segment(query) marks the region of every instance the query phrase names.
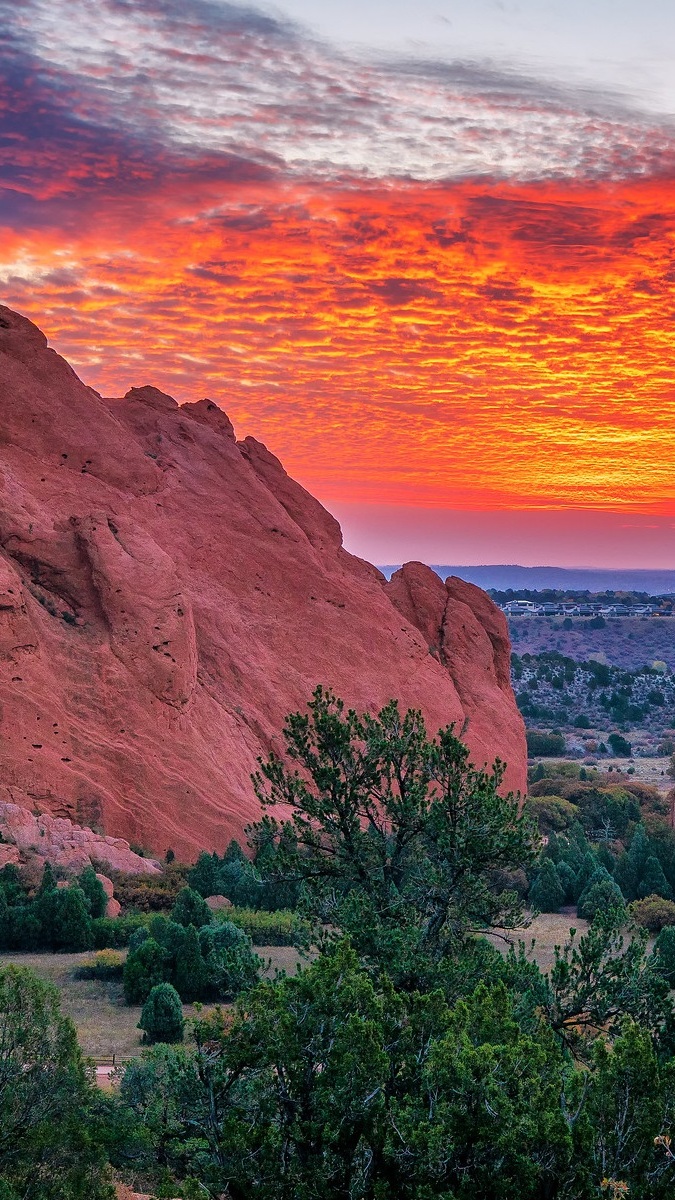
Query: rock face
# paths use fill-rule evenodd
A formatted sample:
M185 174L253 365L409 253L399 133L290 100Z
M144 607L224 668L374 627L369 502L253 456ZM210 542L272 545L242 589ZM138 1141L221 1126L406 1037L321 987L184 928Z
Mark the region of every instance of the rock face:
M413 562L404 565L383 588L402 615L420 630L433 653L452 678L464 713L463 722L455 730L470 746L476 762L493 761L498 746L500 756L513 766L513 750L518 744L513 737L516 729L522 738L522 724L514 721L514 700L510 679L510 641L506 617L481 589L456 577L449 577L444 583L427 565ZM525 780L519 786L525 788Z
M259 814L249 780L258 755L280 748L279 732L288 711L303 707L317 683L328 685L351 705L374 712L391 698L423 710L431 730L454 721L479 765L498 756L508 762L508 786L525 787L525 735L508 679L508 638L503 618L482 592L456 579L444 584L422 564L409 564L388 584L375 568L344 551L338 523L284 471L278 460L252 437L239 444L221 408L207 400L181 406L153 387L134 388L122 399L103 399L80 381L30 321L0 306L0 800L101 830L151 849L193 856L203 847L220 850Z

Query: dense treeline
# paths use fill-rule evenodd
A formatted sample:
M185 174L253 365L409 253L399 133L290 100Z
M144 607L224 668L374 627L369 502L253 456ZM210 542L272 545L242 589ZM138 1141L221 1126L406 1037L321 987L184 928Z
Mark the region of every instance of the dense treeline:
M674 599L670 594L652 595L651 593L634 590L616 590L608 589L598 592L592 592L588 590L548 588L544 589L510 588L508 589L488 589L489 594L497 604L501 605L517 599L529 600L535 603L585 603L612 604L619 603L628 605L637 604L654 604L664 611L672 610Z
M571 764L553 764L547 768L540 764L534 771L526 810L536 821L546 843L534 872L530 872L529 904L543 911L556 911L564 904L577 904L579 916L592 918L597 906L611 901L621 907L650 897L672 902L675 897L675 833L670 822L670 803L652 787L626 777L614 785L596 771ZM659 904L662 924L675 922L675 905L670 922L666 918L667 909ZM649 905L637 911L649 926Z
M675 968L666 951L649 953L645 930L622 934L625 913L621 892L603 900L587 933L560 951L546 976L518 949L501 954L487 934L522 922L524 897L547 872L588 889L604 850L590 841L577 814L549 840L543 860L536 826L515 797L499 794L503 770L477 771L450 729L429 740L420 715L388 706L376 717L346 711L339 701L318 689L307 714L293 714L285 725L286 754L262 763L254 784L267 816L251 833L273 849L263 886L294 889L299 908L318 931L315 960L295 978L244 979L234 1009L205 1012L188 1025L187 1041L175 992L180 968L193 985L215 949L219 924L204 921L203 900L193 886L179 894L172 914L133 934L129 957L147 969L142 1026L153 1046L125 1068L119 1093L94 1097L81 1080L76 1089L80 1126L88 1139L92 1197L104 1196L104 1157L141 1190L188 1200L440 1200L584 1200L628 1193L635 1200L667 1200L675 1183L669 1140L675 1119L675 1014L669 987ZM0 1142L0 1172L8 1185L3 1200L54 1200L83 1194L42 1177L35 1186L10 1165ZM627 828L623 874L638 894L647 868ZM189 941L191 967L179 967ZM288 820L275 820L281 805Z
M189 885L203 897L222 894L237 907L271 912L297 908L300 896L300 884L292 879L285 879L277 870L277 864L294 845L295 837L291 828L284 828L279 832L267 822L262 821L250 831L249 856L236 841L232 840L223 855L202 853L187 877Z
M97 922L104 921L107 899L104 889L93 868L86 868L73 883L60 887L51 865L47 862L39 889L33 895L15 866L9 864L0 871L0 949L81 951L93 947L96 943Z
M252 951L251 940L245 932L229 921L214 922L210 911L198 893L186 887L179 895L170 918L158 916L132 934L123 973L124 994L128 1004L144 1004L155 985L170 983L182 1001L188 1002L231 998L256 981L261 962Z

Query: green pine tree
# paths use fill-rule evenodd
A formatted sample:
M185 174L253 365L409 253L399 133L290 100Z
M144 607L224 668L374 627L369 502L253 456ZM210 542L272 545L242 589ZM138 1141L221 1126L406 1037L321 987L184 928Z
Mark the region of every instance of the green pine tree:
M605 912L612 908L623 910L626 906L620 889L604 868L599 868L597 872L592 876L578 900L577 911L579 917L589 921L594 919L598 911Z
M9 904L12 906L23 901L25 897L25 890L22 885L19 873L15 864L11 863L5 866L0 872L0 885L5 893Z
M4 1188L0 1195L30 1200L110 1200L109 1170L101 1143L107 1138L100 1117L101 1097L88 1078L72 1021L60 1012L57 989L37 978L31 971L11 965L0 972L0 1179Z
M557 912L564 902L565 898L565 892L556 868L549 859L544 859L538 874L530 889L529 896L529 903L531 908L544 912Z
M41 945L54 949L56 933L55 926L58 903L57 881L51 864L47 862L44 867L41 884L31 908L33 914L39 925L39 940Z
M45 942L43 925L36 911L37 903L31 904L23 903L12 906L9 911L11 931L11 947L23 950L34 950L43 948L47 945L51 946L51 939Z
M624 851L618 858L613 874L615 880L627 902L633 901L637 897L638 879L637 873L630 859L628 852Z
M197 929L210 922L212 914L203 897L196 891L189 887L185 887L179 892L171 914L172 921L184 926L194 925Z
M628 852L629 861L639 880L644 870L647 860L650 856L651 850L649 840L644 825L641 823L636 827Z
M585 889L589 881L598 869L598 861L595 855L589 849L585 854L583 860L575 878L574 891L574 899L578 901L579 898Z
M175 987L182 1001L189 1002L205 998L204 994L207 988L208 978L208 971L202 955L198 933L193 924L187 928L183 945L176 959L174 978Z
M651 855L647 858L637 889L638 898L642 899L651 895L659 895L667 899L672 899L672 890L667 881L661 865L656 857Z
M12 934L11 913L4 890L0 887L0 950L4 951L11 948Z
M601 865L605 867L609 874L613 876L616 865L616 859L606 844L602 844L597 851L597 858Z
M231 839L223 855L222 862L225 863L235 861L243 862L248 861L245 853L239 842L235 839Z
M87 898L80 887L73 885L67 888L57 890L55 902L53 930L53 945L59 950L74 952L90 949L93 945L92 923Z
M575 874L567 862L561 860L556 865L556 869L564 894L564 898L563 903L572 903L574 898Z
M78 883L89 903L91 918L96 919L105 916L108 898L101 882L92 866L88 866L78 877Z
M139 946L128 954L123 973L123 988L127 1004L141 1004L145 1002L153 987L165 981L167 968L165 949L152 938L146 938Z
M675 986L675 926L666 926L661 930L656 939L653 952L653 962L657 970L667 981L671 988Z
M183 1040L184 1032L184 1022L180 998L175 988L169 983L162 983L153 987L144 1003L138 1027L144 1031L144 1041L149 1044L160 1042L176 1043Z
M188 874L188 881L189 887L203 897L220 894L220 876L221 863L216 853L201 852L195 865Z
M45 862L40 887L38 891L38 895L42 895L48 892L56 890L57 884L56 876L50 862Z

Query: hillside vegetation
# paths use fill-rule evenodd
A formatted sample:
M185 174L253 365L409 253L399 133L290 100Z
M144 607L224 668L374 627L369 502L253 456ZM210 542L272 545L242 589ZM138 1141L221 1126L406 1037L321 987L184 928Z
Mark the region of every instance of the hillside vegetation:
M509 617L509 628L514 651L522 657L526 653L537 655L553 651L580 662L588 661L593 655L612 666L631 671L637 670L656 661L664 663L671 670L675 670L675 618L642 617L624 617L607 620L603 628L592 627L590 618L570 618L566 628L564 618L539 616Z
M250 831L249 856L233 843L223 855L203 854L191 869L172 862L164 888L150 875L126 894L127 955L109 949L76 966L81 981L117 979L118 997L132 1006L147 1049L121 1067L112 1090L96 1094L85 1071L70 1023L58 1014L56 993L30 973L0 968L4 1029L0 1045L0 1109L8 1123L30 1097L26 1119L0 1147L0 1197L12 1200L108 1200L110 1172L139 1192L191 1200L560 1200L598 1200L606 1194L640 1200L671 1200L675 1177L668 1133L675 1121L675 1008L670 988L675 978L675 843L667 801L655 789L567 762L534 766L528 803L502 791L503 769L478 770L450 727L430 738L420 713L389 704L376 716L351 710L319 687L306 710L286 719L283 754L262 760L253 782L264 816ZM14 872L0 879L9 939L39 929L40 944L64 945L64 917L77 910L76 934L101 939L116 924L93 915L100 900L88 876L60 890L47 870L37 889ZM309 964L296 974L264 979L247 929L271 929L310 946ZM527 905L549 914L542 953L494 942L524 935ZM27 1003L45 1014L38 1089L21 1016ZM46 1121L42 1093L70 1106L78 1119ZM204 897L214 890L248 908L211 910ZM581 918L562 947L551 945L555 930L569 930L565 904ZM208 1008L188 1010L180 1002L208 1001ZM49 1168L30 1174L35 1154Z

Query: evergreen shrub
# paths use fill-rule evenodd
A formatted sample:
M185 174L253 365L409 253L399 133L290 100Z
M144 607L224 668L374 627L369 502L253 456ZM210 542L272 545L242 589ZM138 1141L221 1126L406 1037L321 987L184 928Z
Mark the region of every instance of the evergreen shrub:
M180 997L174 987L168 983L162 983L152 988L144 1004L138 1026L144 1033L143 1041L148 1044L160 1042L171 1043L182 1042L184 1034L184 1021Z

